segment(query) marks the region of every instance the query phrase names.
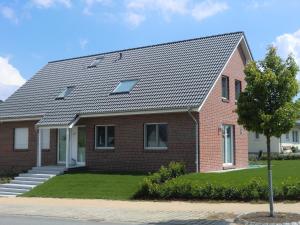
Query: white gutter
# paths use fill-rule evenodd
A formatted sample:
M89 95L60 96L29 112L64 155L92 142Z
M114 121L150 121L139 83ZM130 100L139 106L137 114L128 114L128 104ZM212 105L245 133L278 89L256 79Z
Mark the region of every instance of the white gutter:
M153 114L158 114L169 113L173 113L186 112L186 108L180 108L178 109L161 110L137 111L121 112L103 113L96 113L84 114L86 113L79 114L80 119L81 118L99 117L103 117L120 116L138 115ZM191 111L197 111L197 108L192 108Z
M195 132L196 138L195 137L196 142L196 146L195 150L196 156L195 163L196 167L196 171L198 174L199 170L199 157L200 153L199 148L199 121L197 121L197 119L192 115L191 110L189 107L188 112L188 113L193 120L195 124L195 130L196 128Z

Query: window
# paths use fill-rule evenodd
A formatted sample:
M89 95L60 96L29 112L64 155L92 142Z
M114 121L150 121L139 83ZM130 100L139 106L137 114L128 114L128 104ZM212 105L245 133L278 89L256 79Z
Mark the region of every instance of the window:
M41 145L43 150L47 150L50 149L50 129L40 129L41 135Z
M96 67L101 63L102 60L103 62L104 57L102 56L95 58L93 61L87 68L91 68Z
M257 132L255 132L255 138L258 139L259 139L259 133Z
M54 99L57 100L62 100L66 97L73 91L75 87L74 86L70 86L66 88Z
M299 143L297 142L299 142L299 138L298 131L292 131L292 138L293 142Z
M290 132L286 133L286 140L289 140L289 133Z
M115 127L113 126L96 126L95 137L95 145L96 149L114 149L115 145Z
M21 150L27 150L28 148L28 143L29 133L28 128L15 128L14 131L14 149Z
M241 82L242 81L236 80L235 81L235 100L237 101L240 95L242 89Z
M229 97L229 77L225 76L222 76L222 98L227 99L228 101Z
M113 94L124 93L128 93L133 89L136 84L137 84L138 80L124 80L126 81L121 81L118 85L114 90L112 93Z
M168 141L168 125L166 124L145 124L144 133L145 137L143 138L145 139L144 141L145 149L167 149Z

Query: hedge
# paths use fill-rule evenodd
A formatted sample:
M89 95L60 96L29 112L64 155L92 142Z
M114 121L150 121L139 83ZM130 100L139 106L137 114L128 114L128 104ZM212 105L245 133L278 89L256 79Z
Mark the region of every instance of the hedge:
M185 200L220 200L239 201L268 200L268 186L266 182L260 178L254 178L247 183L234 186L209 183L203 184L193 183L192 181L181 179L175 179L183 174L182 172L173 174L173 176L163 176L161 172L169 174L171 173L172 169L163 167L160 171L144 179L134 197L137 199L146 199ZM291 179L287 179L280 186L274 187L274 199L279 200L300 200L300 181L295 181ZM173 163L172 166L176 165L177 168L182 167L181 164ZM164 179L160 178L164 177Z

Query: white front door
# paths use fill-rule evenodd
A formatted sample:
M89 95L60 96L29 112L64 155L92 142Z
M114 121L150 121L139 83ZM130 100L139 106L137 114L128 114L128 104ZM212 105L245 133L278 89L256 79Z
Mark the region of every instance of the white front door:
M233 126L231 125L223 125L222 139L223 157L223 163L226 165L233 165L234 161L234 137Z
M86 140L86 127L80 126L76 126L71 129L70 134L70 142L69 147L70 145L69 163L71 166L80 165L85 165ZM66 129L59 129L58 132L58 164L61 164L66 162Z

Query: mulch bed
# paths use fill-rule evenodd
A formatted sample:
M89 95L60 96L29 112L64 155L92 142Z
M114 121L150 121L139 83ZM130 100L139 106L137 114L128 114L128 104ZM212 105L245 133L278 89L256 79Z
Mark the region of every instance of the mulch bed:
M251 213L242 215L238 217L235 221L236 223L245 224L282 224L293 223L293 224L297 223L300 225L300 214L290 213L275 213L274 217L270 217L268 212L257 212L255 213Z

